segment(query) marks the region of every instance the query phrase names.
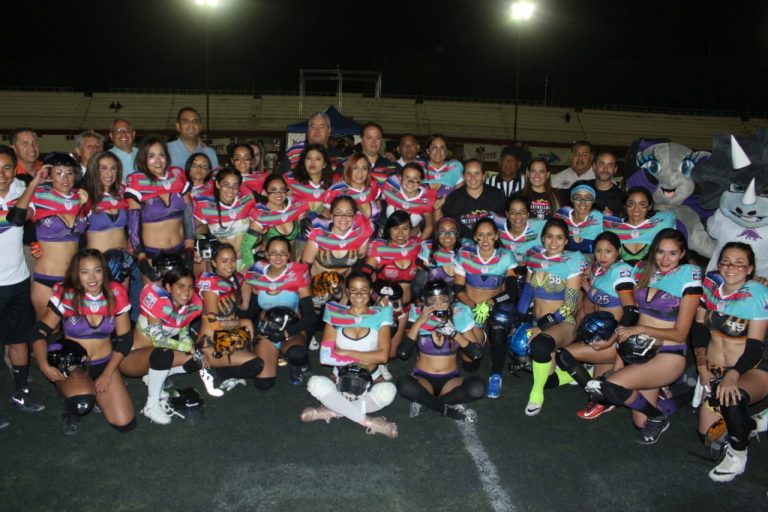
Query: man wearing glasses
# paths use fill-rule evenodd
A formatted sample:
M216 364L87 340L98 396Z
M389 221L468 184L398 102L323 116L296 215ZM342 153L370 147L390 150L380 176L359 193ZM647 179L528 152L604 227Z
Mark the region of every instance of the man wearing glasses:
M129 121L122 119L115 119L112 123L111 129L109 133L109 137L113 147L109 150L113 155L119 159L122 165L122 182L126 184L128 175L135 171L134 162L138 149L133 146L136 133Z
M178 133L178 139L169 143L168 148L171 160L171 165L184 168L188 158L194 153L202 152L208 156L215 170L219 165L218 158L214 150L210 147L201 145L201 118L198 112L192 107L185 107L180 109L177 115L176 129Z
M592 147L590 143L585 141L577 141L572 145L571 165L570 167L552 176L551 181L552 187L556 189L570 189L574 182L580 180L591 180L595 179L595 174L592 166L593 162Z

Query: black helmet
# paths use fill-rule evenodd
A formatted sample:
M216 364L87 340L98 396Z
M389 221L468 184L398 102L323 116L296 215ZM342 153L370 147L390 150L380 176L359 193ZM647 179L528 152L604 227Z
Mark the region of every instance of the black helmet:
M73 372L78 369L82 369L86 371L90 368L90 360L85 349L77 342L65 338L61 342L49 345L47 355L48 363L59 370L66 378Z
M628 337L625 341L618 343L617 352L626 364L636 364L646 362L656 355L659 350L661 343L654 337L644 334L636 334Z
M453 295L451 286L442 280L436 280L427 282L421 292L421 298L426 306L427 298L444 295L447 296L451 303L453 299ZM450 307L446 310L436 311L432 314L438 318L447 318L450 314Z
M65 166L72 167L79 171L80 168L80 164L75 156L71 153L59 152L51 152L43 160L42 165L45 166L49 165L52 166Z
M154 271L162 278L169 270L183 266L183 260L179 254L171 252L163 252L153 259Z
M299 320L295 312L291 308L281 306L270 309L266 311L263 319L259 321L256 328L259 333L275 343L280 342L285 340L284 331Z
M364 366L357 364L351 364L338 369L337 390L345 396L352 399L356 399L368 390L372 383L372 376L369 370Z
M133 257L128 252L123 249L110 249L104 253L113 280L120 282L124 281L128 277L133 261Z
M403 288L398 282L391 280L384 279L382 280L378 280L373 283L372 290L372 297L375 303L376 302L383 298L389 298L390 303L402 299L403 295Z
M205 234L196 238L195 243L195 250L201 258L211 260L216 249L221 245L221 242L213 236L209 234Z
M576 339L591 344L601 340L609 340L619 325L615 318L610 312L604 311L598 311L586 315L579 325L577 332Z

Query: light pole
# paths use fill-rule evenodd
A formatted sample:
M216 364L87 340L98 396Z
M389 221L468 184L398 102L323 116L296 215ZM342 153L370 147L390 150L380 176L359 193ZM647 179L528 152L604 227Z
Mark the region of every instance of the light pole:
M515 89L514 110L513 133L513 143L517 143L518 105L519 107L519 80L520 70L521 48L521 30L522 24L531 18L535 10L536 5L532 2L520 1L516 1L511 4L511 18L516 25L516 52L515 75Z
M206 106L206 136L210 141L210 55L209 32L209 22L211 9L219 5L219 0L195 0L195 3L203 7L205 15L205 84Z

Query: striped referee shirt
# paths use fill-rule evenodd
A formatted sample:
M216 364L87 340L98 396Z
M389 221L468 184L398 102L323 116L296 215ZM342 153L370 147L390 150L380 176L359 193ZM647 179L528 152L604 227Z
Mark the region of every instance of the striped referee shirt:
M484 183L489 186L501 190L507 198L514 193L523 191L525 183L525 178L523 173L519 173L517 177L508 181L501 179L499 173L489 174L485 178Z

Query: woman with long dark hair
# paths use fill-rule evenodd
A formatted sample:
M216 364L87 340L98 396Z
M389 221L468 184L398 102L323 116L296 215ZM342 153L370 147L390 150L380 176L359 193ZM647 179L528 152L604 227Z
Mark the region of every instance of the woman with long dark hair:
M437 198L437 191L427 186L422 185L425 174L423 168L415 162L406 164L400 171L399 175L390 176L382 186L382 198L384 202L384 212L387 217L399 209L410 214L413 235L428 241L434 232L434 204Z
M284 178L290 189L290 193L294 199L307 202L311 211L318 214L326 208L325 196L326 192L334 183L334 170L326 148L321 144L308 144L302 151L299 158L299 162L295 170L285 174Z
M594 397L603 397L615 406L625 405L631 409L634 424L640 431L639 444L655 444L670 425L669 420L657 405L660 388L671 384L678 380L685 370L687 347L686 343L702 293L701 270L696 266L687 264L687 244L683 235L675 229L662 229L654 238L644 260L636 269L635 299L640 312L638 323L634 326L619 326L617 330L619 343L618 351L624 361L629 363L603 380L590 381L586 389ZM621 364L617 358L617 366Z
M530 201L529 214L531 218L542 220L547 220L554 212L558 210L560 203L556 192L551 185L551 174L549 164L546 159L536 158L529 163L526 173L526 181L523 193Z
M52 296L47 309L32 330L33 347L40 370L56 387L64 399L64 433L70 435L79 432L81 417L89 413L97 403L107 422L120 432L128 432L136 426L133 405L118 367L125 356L130 352L132 344L130 321L128 315L130 304L127 293L122 284L112 281L104 256L96 249L81 249L72 258L63 282L54 286ZM82 347L91 365L80 368L63 368L49 364L49 353L53 361L62 350L69 350L73 346ZM48 344L49 337L58 327L63 331L64 341Z

